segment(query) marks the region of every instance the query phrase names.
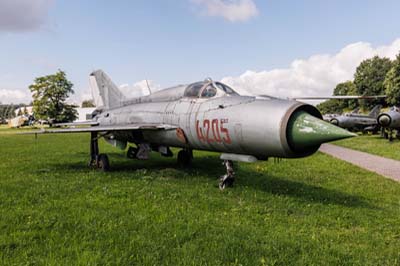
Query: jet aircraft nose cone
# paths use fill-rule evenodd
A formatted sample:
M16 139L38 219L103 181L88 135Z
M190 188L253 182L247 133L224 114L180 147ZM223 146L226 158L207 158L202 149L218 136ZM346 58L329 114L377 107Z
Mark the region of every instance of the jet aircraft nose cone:
M390 116L386 114L383 114L378 117L378 122L380 126L385 127L389 126L391 122L391 120Z
M348 131L317 118L304 111L299 111L294 113L290 119L287 129L287 137L289 144L294 150L299 151L305 150L308 148L312 148L320 145L324 143L337 140L356 136L357 135Z

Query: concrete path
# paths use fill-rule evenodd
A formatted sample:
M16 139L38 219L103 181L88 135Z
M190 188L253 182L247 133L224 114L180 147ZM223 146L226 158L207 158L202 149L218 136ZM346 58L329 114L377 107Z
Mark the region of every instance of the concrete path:
M323 144L319 150L324 153L345 161L370 171L374 172L391 179L398 181L400 181L400 161L389 159L363 152L357 151L350 149L330 144Z

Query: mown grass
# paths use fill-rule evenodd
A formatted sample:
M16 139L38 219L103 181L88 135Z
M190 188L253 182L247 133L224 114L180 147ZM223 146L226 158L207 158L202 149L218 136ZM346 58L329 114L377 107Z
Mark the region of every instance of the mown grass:
M236 172L238 179L233 188L222 192L217 187L217 177L224 172L217 154L196 151L193 169L178 169L174 159L153 155L150 161L132 161L125 158L124 154L101 142L101 149L110 155L113 171L102 173L86 168L89 136L85 135L44 135L40 137L3 134L0 139L0 265L349 265L395 265L400 263L400 184L321 154L304 159L250 164L240 164Z
M334 144L345 147L377 155L384 157L393 159L400 160L400 140L395 139L391 142L383 138L379 135L360 135L358 138L347 139L335 142Z

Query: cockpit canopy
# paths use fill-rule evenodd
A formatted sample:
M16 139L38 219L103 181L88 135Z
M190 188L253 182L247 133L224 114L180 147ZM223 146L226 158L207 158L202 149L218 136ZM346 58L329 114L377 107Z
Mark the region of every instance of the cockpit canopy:
M193 83L187 86L184 93L184 97L201 98L209 98L218 96L229 95L240 95L237 93L231 88L225 84L224 84L220 82L215 82L209 79L206 80L201 82L199 82Z

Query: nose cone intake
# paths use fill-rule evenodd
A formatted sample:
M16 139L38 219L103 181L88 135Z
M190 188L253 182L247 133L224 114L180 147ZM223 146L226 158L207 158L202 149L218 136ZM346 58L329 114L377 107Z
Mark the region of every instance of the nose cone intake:
M330 120L330 123L336 126L340 125L339 124L339 123L338 119L334 118Z
M383 114L378 117L378 122L380 126L385 127L389 126L391 122L391 120L390 116L386 114Z
M287 129L287 138L290 146L296 151L301 151L317 147L323 143L356 136L356 135L334 125L315 117L304 111L299 111L294 113L290 119Z

